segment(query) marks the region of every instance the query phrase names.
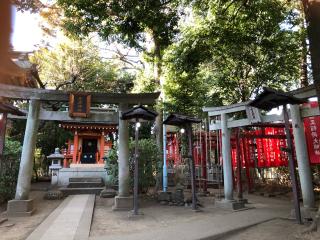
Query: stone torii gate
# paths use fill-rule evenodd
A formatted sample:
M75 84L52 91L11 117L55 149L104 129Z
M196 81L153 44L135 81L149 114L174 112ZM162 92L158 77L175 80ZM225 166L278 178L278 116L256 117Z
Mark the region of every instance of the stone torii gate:
M224 184L224 193L225 197L224 202L229 203L233 201L233 183L231 158L230 131L233 128L273 122L283 121L283 116L274 114L275 115L262 115L258 109L247 105L251 102L250 101L227 106L215 107L207 107L203 108L203 111L208 113L209 118L219 116L221 120L210 120L209 130L212 131L217 130L221 130L222 136L222 154L223 162ZM302 192L303 203L304 209L311 209L315 207L315 202L312 182L312 178L306 141L304 131L303 118L320 115L319 108L309 108L297 105L290 105L289 115L292 121L294 141L295 141L295 151L297 159L300 184ZM316 97L316 90L313 84L309 86L289 92L289 93L298 98L309 98ZM228 114L233 114L239 112L245 112L246 117L235 120L228 117Z
M97 104L118 104L119 108L117 117L115 113L105 112L92 112L88 118L70 117L68 111L50 111L46 110L41 107L43 103L52 101L59 102L69 102L69 92L60 91L19 87L10 85L0 84L0 97L16 100L29 100L29 106L27 116L27 122L25 132L17 185L15 199L8 202L8 215L21 216L31 215L34 211L33 202L29 197L31 183L33 164L33 160L37 135L39 120L62 121L66 121L70 120L82 122L101 122L113 124L118 123L119 155L119 193L115 200L114 209L126 209L132 207L132 199L129 195L129 133L127 120L120 120L121 113L128 109L130 105L142 104L145 105L151 105L155 103L160 93L123 94L111 93L86 93L91 95L91 102Z

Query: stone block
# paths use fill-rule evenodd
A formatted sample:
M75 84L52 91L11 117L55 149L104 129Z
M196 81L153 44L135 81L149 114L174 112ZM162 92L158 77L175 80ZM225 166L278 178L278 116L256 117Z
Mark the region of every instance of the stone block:
M112 210L117 211L123 211L132 210L133 208L133 198L132 196L124 197L120 196L116 196L115 198L114 207L113 205Z
M34 212L35 210L33 204L33 199L30 199L26 200L12 200L8 201L7 209L7 213L8 217L20 217L31 216Z
M244 198L240 199L238 199L238 202L242 202L242 203L246 204L250 203L248 201L248 199Z
M103 190L102 190L100 194L100 197L103 198L114 198L116 195L116 191L113 189L107 188Z
M216 201L215 204L216 207L225 209L230 210L238 210L243 209L245 208L245 204L242 202L237 201L233 200L219 200L221 201Z
M317 212L317 208L312 208L300 207L300 212L302 220L302 221L307 222L314 218ZM296 218L295 209L292 209L290 212L290 217L294 219Z
M164 191L160 192L158 196L158 200L159 202L168 201L168 202L171 201L171 197L172 193L170 192L162 192Z
M49 200L58 200L63 199L64 195L62 192L63 191L55 190L50 190L46 192L44 196L44 199Z

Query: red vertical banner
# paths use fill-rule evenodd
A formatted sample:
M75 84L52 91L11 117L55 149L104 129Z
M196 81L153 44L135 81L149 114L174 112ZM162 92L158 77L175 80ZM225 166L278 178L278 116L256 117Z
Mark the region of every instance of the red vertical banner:
M249 166L251 167L255 167L255 150L254 141L251 137L250 139L249 137L247 146L248 156ZM255 133L251 131L250 130L250 135L252 135Z
M277 167L281 166L280 153L280 147L279 142L280 144L280 139L274 139L273 144L274 154L275 162L275 166ZM279 135L279 128L275 128L274 131L274 135Z
M262 138L256 138L257 151L258 159L258 167L266 167L266 156L265 152L264 143ZM261 135L262 133L262 131L260 130L256 130L255 133L257 135Z
M281 150L283 147L283 149L287 148L287 145L286 140L284 137L283 139L279 139L279 144L278 142L279 148L279 166L288 166L288 155L286 151ZM285 136L285 129L283 128L279 128L278 130L278 134L281 135Z
M279 139L269 139L271 138L268 139L269 145L269 149L270 153L269 158L270 156L270 167L276 167L276 150L275 152L276 146L276 141ZM271 135L275 135L275 128L268 128L268 132L267 134Z
M265 157L265 167L271 167L270 156L270 152L269 139L264 138L263 140L262 138L264 151ZM264 131L265 134L268 134L268 128L265 128Z
M309 117L304 119L305 132L308 151L310 162L312 164L320 164L320 116L312 116L314 117ZM313 108L318 107L318 102L310 102L310 107Z
M231 150L232 164L233 169L235 169L237 166L237 155L236 148L232 148Z

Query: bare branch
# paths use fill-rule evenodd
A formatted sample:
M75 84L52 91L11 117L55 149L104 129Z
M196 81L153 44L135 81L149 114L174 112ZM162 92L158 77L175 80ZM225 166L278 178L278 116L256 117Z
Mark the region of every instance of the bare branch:
M69 85L74 84L78 78L78 75L72 75L71 80L60 84L57 86L56 85L56 90L58 90L62 87Z

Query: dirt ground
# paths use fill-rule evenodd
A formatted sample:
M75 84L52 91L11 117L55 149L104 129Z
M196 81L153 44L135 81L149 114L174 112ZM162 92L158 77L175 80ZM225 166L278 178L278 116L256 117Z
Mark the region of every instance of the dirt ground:
M35 213L30 217L23 217L9 218L9 220L1 224L0 225L0 240L21 240L25 239L62 201L63 200L44 200L43 198L46 188L47 183L41 183L39 184L33 184L32 188L33 190L30 194L30 198L33 198L36 209ZM7 217L3 211L0 215L0 218ZM5 206L2 206L1 210L5 210Z
M194 214L190 207L161 205L156 200L149 198L140 199L139 202L141 206L140 212L144 214L139 217L139 222L128 218L129 213L126 211L112 211L112 206L115 199L111 199L96 197L95 207L94 211L93 222L92 222L90 235L91 237L100 236L104 236L109 234L113 234L117 235L125 233L133 233L138 231L149 230L158 227L164 227L183 222L195 221L209 215L214 211L216 215L222 215L227 212L223 210L214 210L213 200L212 196L201 200L208 206L206 209L207 211ZM210 210L210 205L212 206Z
M90 237L114 235L129 234L139 231L148 231L157 227L173 226L178 223L195 221L213 216L223 219L226 214L233 214L232 212L215 208L213 203L215 198L212 196L201 198L202 203L206 206L204 212L200 212L196 214L190 210L190 207L166 206L161 205L151 198L145 198L141 200L141 212L145 213L138 222L128 219L128 212L115 212L111 210L114 199L108 199L96 197L94 214L91 228ZM43 196L46 190L46 184L33 184L33 190L30 197L35 199L36 213L30 217L12 218L0 225L0 240L20 240L25 239L63 200L44 200ZM307 226L301 226L290 220L277 219L266 222L236 233L237 234L225 236L223 239L228 240L245 240L249 239L262 240L292 240L300 239L303 240L316 240L320 239L320 232L309 234L301 235L302 230ZM288 213L288 204L291 205L290 200L284 201L282 196L278 198L271 198L254 195L249 195L248 199L256 202L255 207L267 210L270 206L277 211ZM253 214L254 210L248 210L248 214ZM6 215L2 213L0 218ZM3 205L1 210L4 210Z
M291 220L279 219L275 220L269 221L250 228L246 230L239 232L227 237L222 238L220 239L227 240L246 240L250 239L259 240L297 240L295 239L304 240L320 240L320 231L312 233L306 234L300 234L306 227L305 225L300 225Z

